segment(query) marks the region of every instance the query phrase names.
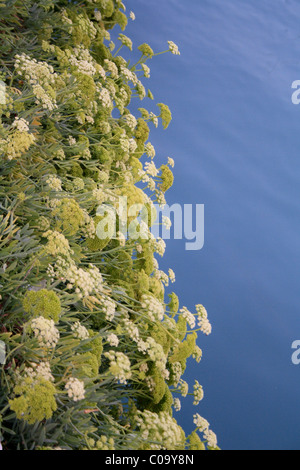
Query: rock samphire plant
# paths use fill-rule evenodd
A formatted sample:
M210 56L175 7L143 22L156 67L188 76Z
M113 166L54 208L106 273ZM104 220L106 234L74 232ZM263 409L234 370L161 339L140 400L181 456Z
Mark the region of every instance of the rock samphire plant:
M167 128L171 120L171 112L165 104L159 102L156 114L141 106L136 117L132 112L132 100L154 99L143 83L151 76L147 61L157 55L147 43L138 47L140 58L134 65L121 55L122 51L130 54L134 44L124 33L128 20L135 20L135 13L128 14L121 0L55 1L8 0L0 2L0 291L0 342L2 350L0 409L0 442L5 450L42 449L97 450L217 449L217 440L207 421L198 414L194 414L195 431L188 437L174 416L181 406L180 397L188 394L188 384L182 379L189 357L199 362L202 354L197 342L197 332L211 333L211 328L204 306L197 305L194 313L180 306L177 294L165 291L176 278L171 269L166 273L159 269L157 257L164 254L165 242L151 234L155 204L165 205L165 193L173 183L174 161L170 158L158 168L155 163L155 150L149 139L150 127L160 125ZM137 236L124 236L124 216L120 202L125 200L128 206L126 229L130 226ZM192 392L196 407L203 397L202 386L196 380ZM178 47L170 40L166 51L179 56ZM142 222L136 215L146 209L150 215ZM164 217L165 226L171 223Z

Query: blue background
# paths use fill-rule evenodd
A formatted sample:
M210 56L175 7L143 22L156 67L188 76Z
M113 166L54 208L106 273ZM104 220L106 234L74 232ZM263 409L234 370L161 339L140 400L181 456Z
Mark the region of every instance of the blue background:
M187 431L193 430L192 415L197 412L208 420L218 436L221 449L300 449L300 368L291 363L291 343L300 338L299 285L299 231L300 107L292 104L292 81L300 79L300 3L292 0L126 0L127 9L135 11L136 21L130 23L126 33L134 42L135 47L146 41L156 51L167 50L167 40L173 40L180 47L181 57L168 54L150 60L151 78L147 83L157 102L166 102L172 110L173 120L168 130L152 130L150 138L157 151L156 164L165 163L168 156L175 158L175 185L167 194L168 203L205 204L205 247L199 252L186 252L184 241L172 240L168 242L166 255L160 267L175 269L177 281L174 287L184 305L192 310L197 302L206 306L214 333L207 338L201 335L198 342L204 353L203 361L198 365L194 361L189 364L188 379L191 385L195 377L204 386L205 397L198 407L193 407L191 398L184 401L183 411L176 416ZM142 107L154 106L149 101L137 104Z

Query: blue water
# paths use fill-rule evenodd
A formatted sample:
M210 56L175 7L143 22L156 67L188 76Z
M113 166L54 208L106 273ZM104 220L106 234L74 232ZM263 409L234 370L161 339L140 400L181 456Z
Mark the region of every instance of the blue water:
M200 365L190 364L189 379L197 378L204 387L205 399L196 409L188 398L178 418L188 430L193 429L192 414L198 412L209 420L222 449L300 449L300 368L291 363L291 343L300 337L300 313L299 308L300 214L300 107L291 104L292 82L300 79L300 3L295 0L170 0L126 0L127 9L135 11L137 19L131 23L126 33L134 40L135 47L146 41L156 50L165 50L167 40L172 40L180 46L181 56L160 56L149 63L152 72L149 84L157 102L167 102L173 113L173 122L167 131L153 130L151 140L157 151L157 162L165 163L165 158L170 155L176 160L174 188L168 192L168 203L205 203L205 247L199 252L187 252L183 241L170 241L162 267L172 267L177 274L176 291L180 296L182 304L191 309L197 302L205 305L214 328L211 337L200 337L199 344L205 355Z

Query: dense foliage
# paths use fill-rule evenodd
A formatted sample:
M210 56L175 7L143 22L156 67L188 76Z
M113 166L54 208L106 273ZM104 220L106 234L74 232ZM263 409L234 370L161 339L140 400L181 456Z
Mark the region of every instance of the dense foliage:
M173 183L174 161L170 158L158 169L154 163L155 151L149 140L150 125L168 127L171 120L169 107L159 102L157 115L141 107L137 118L129 110L132 99L153 99L151 92L146 90L141 80L151 74L146 62L156 55L148 44L139 45L140 59L134 66L119 54L124 47L132 51L132 40L123 34L129 19L134 20L134 13L127 14L121 0L89 0L80 2L52 0L8 0L0 3L0 67L2 86L0 93L0 288L0 340L6 349L6 362L1 366L0 423L0 440L4 449L194 449L217 448L217 441L206 420L194 414L195 431L188 437L172 415L181 407L179 396L188 395L188 385L182 378L189 357L199 362L202 354L197 342L197 330L209 334L211 329L205 308L199 304L194 315L185 307L180 309L178 296L164 291L176 279L171 268L167 274L160 270L156 256L164 256L165 242L149 233L155 217L147 216L147 224L136 217L140 210L128 213L127 222L140 236L125 238L120 197L127 198L129 207L137 203L155 214L153 202L165 205L165 193ZM193 391L195 406L204 397L202 388L196 380ZM117 233L107 231L107 237L97 237L99 227L114 225ZM168 51L179 56L177 46L169 40ZM115 46L109 30L114 32L120 47Z

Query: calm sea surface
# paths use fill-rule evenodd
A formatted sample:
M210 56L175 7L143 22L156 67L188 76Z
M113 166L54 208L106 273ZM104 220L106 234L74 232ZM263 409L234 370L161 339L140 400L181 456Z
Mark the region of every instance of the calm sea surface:
M213 334L208 338L200 336L199 346L203 348L204 357L201 364L190 363L187 377L191 384L194 377L204 386L205 398L197 408L193 407L191 398L183 401L183 411L176 416L186 429L193 430L192 413L198 412L211 422L211 427L218 435L222 449L300 449L300 368L291 363L291 343L300 337L299 279L300 253L300 106L291 104L292 82L300 79L300 3L295 0L156 0L126 0L127 9L134 11L137 18L125 32L134 40L135 47L146 41L157 51L167 49L167 41L172 40L180 46L181 56L160 56L149 62L152 72L149 86L157 102L167 102L173 113L173 121L167 132L153 130L151 140L157 151L157 163L164 163L168 155L176 160L174 187L168 193L168 203L205 203L205 247L199 252L187 252L183 241L170 241L161 268L174 268L178 279L173 289L180 295L182 304L192 309L197 302L206 305L213 328ZM139 106L153 106L150 101Z

